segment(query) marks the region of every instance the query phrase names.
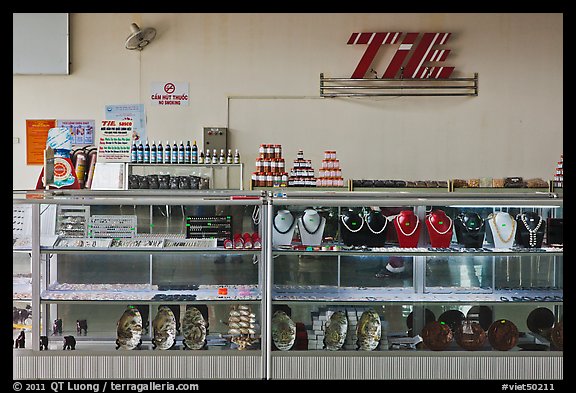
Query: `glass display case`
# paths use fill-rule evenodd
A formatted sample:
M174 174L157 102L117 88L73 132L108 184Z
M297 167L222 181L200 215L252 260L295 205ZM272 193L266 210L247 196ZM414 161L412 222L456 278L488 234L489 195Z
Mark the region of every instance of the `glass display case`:
M514 193L334 192L324 191L280 192L187 190L67 191L14 192L14 308L31 310L24 324L14 324L14 339L24 329L25 347L14 349L14 378L147 378L363 379L563 379L563 247L562 232L563 198L557 194L536 192Z
M27 208L30 228L26 235L20 232L14 243L14 255L28 256L29 275L27 300L32 304L32 317L26 330L27 341L23 349L14 349L14 378L155 378L261 378L261 334L263 326L261 274L263 247L259 229L262 194L257 192L245 193L219 191L155 190L131 190L127 191L58 191L14 193L14 210ZM15 274L14 281L14 304L22 279ZM126 368L117 369L118 362L128 361ZM14 258L14 265L25 266L23 260ZM89 366L95 358L102 367ZM31 367L33 362L41 362L43 367Z
M528 191L524 193L442 193L356 192L334 193L297 192L275 193L270 208L272 246L269 251L271 299L268 305L271 318L271 378L351 379L496 379L514 376L527 379L562 378L563 256L561 233L548 231L562 219L563 201L555 194ZM285 313L293 322L294 329L289 329L282 321ZM286 350L285 340L293 335L291 350ZM283 237L289 227L292 234L290 239ZM319 213L312 219L308 218L310 210ZM502 357L511 367L502 368ZM316 230L324 233L311 235Z

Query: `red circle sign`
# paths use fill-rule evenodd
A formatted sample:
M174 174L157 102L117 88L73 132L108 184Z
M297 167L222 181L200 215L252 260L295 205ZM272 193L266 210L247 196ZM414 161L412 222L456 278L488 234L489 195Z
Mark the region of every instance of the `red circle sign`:
M168 94L172 94L175 90L175 85L172 83L166 83L164 87L164 91Z

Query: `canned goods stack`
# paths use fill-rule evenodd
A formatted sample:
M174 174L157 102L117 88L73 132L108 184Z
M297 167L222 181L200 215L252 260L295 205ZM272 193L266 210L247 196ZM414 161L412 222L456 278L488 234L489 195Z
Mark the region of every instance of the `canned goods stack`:
M259 148L259 155L256 161L256 171L252 173L251 179L253 187L286 187L288 183L288 175L285 170L285 162L282 156L282 146L279 144L261 144Z
M561 154L560 162L559 160L558 162L554 178L554 187L563 187L563 154Z
M288 187L316 187L316 181L314 169L313 169L311 160L304 159L303 150L299 150L297 155L297 159L293 161L293 166L289 172L288 183Z
M316 187L344 187L344 181L343 179L339 161L336 157L336 151L328 150L324 152L324 158L322 161L322 165L320 170L319 168L319 175L316 181Z

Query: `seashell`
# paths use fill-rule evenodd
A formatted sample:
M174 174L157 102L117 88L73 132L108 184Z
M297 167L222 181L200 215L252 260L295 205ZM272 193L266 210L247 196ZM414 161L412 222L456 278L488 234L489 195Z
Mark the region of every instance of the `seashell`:
M241 333L242 334L246 335L249 334L249 329L247 328L241 328L239 329Z
M248 334L254 335L255 333L256 335L256 330L252 328L248 328L250 329L246 329L248 330Z
M332 315L329 321L326 326L325 331L324 345L327 350L335 351L340 350L345 340L347 332L348 326L348 321L344 312L340 311L335 311Z
M251 313L247 310L241 310L239 312L241 317L242 316L249 316L250 314Z
M250 311L250 307L245 305L238 305L237 309L239 310L243 310Z
M363 313L358 323L356 332L357 334L357 344L360 350L368 351L372 351L378 346L381 336L381 323L379 315L373 310L368 310Z
M188 348L194 350L202 349L205 345L206 341L206 323L204 318L200 311L195 307L191 307L186 310L182 322L183 345Z
M237 323L241 321L241 317L230 317L229 320L230 323L234 323L233 322Z
M233 322L232 322L228 324L229 328L233 329L237 329L241 327L239 323Z
M251 319L254 318L255 320L256 316L254 313L251 313L248 315Z
M235 310L231 310L229 315L232 317L240 317L240 312Z
M295 323L291 320L285 312L281 311L276 311L272 318L272 338L275 345L279 350L286 351L290 349L293 345L295 341L296 335L296 327Z
M238 329L229 329L228 332L228 334L233 335L240 335L241 333L242 332Z
M170 308L162 305L159 309L157 314L152 322L153 332L153 337L152 339L153 347L162 350L167 350L174 346L176 337L176 323L174 315Z
M141 344L142 326L142 318L140 313L137 308L129 307L123 313L117 324L117 341L116 339L117 348L131 350L137 347Z
M247 328L250 327L250 324L247 322L239 322L239 327L243 328Z
M250 322L250 317L245 315L242 315L239 319L241 320L239 321L246 322Z

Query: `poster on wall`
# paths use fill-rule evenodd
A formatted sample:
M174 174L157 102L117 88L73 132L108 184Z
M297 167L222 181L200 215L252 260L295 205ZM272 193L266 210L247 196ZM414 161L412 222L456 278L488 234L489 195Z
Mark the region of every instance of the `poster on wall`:
M98 131L97 148L97 162L102 163L121 163L130 161L130 151L132 143L133 125L133 120L102 120Z
M146 123L144 105L142 104L125 104L121 105L105 105L105 120L132 120L133 124L132 137L135 142L141 141L145 142L147 138L146 133Z
M72 137L72 146L81 145L90 145L94 144L95 120L57 120L57 127L64 127L69 129Z
M151 94L150 96L152 105L157 106L189 106L189 82L173 82L169 81L167 82L151 82Z
M46 142L49 129L56 127L56 119L34 119L32 120L26 120L26 161L27 165L44 165L44 151L46 147Z

